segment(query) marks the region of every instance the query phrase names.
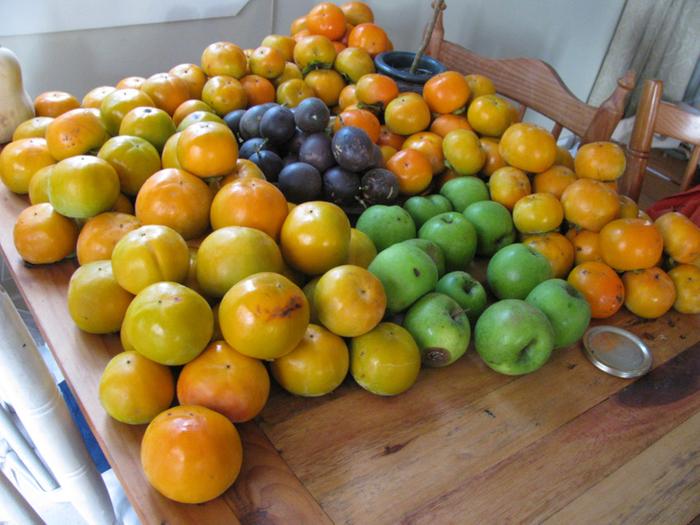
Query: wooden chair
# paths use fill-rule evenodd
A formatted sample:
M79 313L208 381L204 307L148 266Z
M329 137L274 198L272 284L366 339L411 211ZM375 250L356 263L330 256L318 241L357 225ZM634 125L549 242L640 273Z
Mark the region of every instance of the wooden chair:
M680 187L680 191L685 191L690 187L694 177L700 157L700 115L688 112L671 103L661 101L663 89L663 82L659 80L646 80L643 85L634 125L627 152L627 166L626 171L619 185L620 191L636 201L639 199L643 180L646 173L654 133L667 137L671 137L693 145L692 152L684 173Z
M618 85L609 98L599 107L590 106L579 99L568 89L554 69L543 61L530 58L493 59L478 55L444 38L443 12L440 12L428 46L428 54L441 62L450 69L466 74L481 74L488 77L493 81L497 92L515 101L520 104L519 112L521 118L529 107L555 122L552 132L555 137L559 136L564 127L580 137L583 143L605 140L609 140L615 128L622 117L627 99L635 84L635 72L629 71L618 81Z

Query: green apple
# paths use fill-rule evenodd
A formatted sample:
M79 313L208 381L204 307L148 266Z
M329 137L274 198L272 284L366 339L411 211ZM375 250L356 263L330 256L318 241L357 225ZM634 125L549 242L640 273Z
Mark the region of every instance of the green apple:
M432 367L443 367L451 364L463 355L467 350L471 335L469 319L457 302L447 295L440 293L429 293L420 299L407 311L403 325L412 335L421 351L423 364Z
M532 289L542 282L552 277L552 270L548 259L529 246L519 243L515 243L500 249L490 260L487 269L487 280L490 288L499 299L525 299Z
M450 180L444 184L440 190L440 194L448 198L452 204L454 210L462 212L470 205L475 202L488 200L490 198L487 185L480 179L475 176L462 176Z
M424 196L414 196L409 198L403 205L404 209L409 212L415 223L418 229L428 220L434 216L445 212L452 211L452 207L451 203L445 196L438 194Z
M477 255L490 256L499 250L515 241L516 233L510 212L506 207L496 201L480 201L469 205L463 213L475 228L477 235Z
M450 200L446 197L440 194L432 194L427 196L427 199L437 206L441 213L447 212L449 211L453 211L453 207Z
M445 257L440 247L434 242L427 239L411 239L403 242L403 243L417 246L431 257L436 265L438 272L438 278L445 274L446 269L445 264Z
M521 375L535 371L545 364L551 355L554 345L554 331L546 315L536 307L524 301L516 299L506 299L493 304L480 316L476 324L474 337L476 350L487 365L497 372L509 375Z
M565 280L559 279L549 279L536 286L528 295L524 301L538 308L547 316L554 330L554 348L560 348L570 346L580 339L588 327L591 317L590 305L581 293Z
M401 312L421 297L434 289L438 279L438 272L435 264L429 255L416 246L403 243L399 243L391 246L378 254L367 269L380 280L384 288L387 298L387 310L391 313Z
M392 245L408 239L416 238L416 226L410 214L398 205L389 206L385 205L373 205L363 211L356 223L356 229L366 234L373 242L378 252L381 251Z
M476 321L486 307L487 301L487 296L483 285L468 273L463 271L454 271L443 276L438 282L436 286L435 291L449 296L458 303L472 322Z
M441 248L445 258L447 270L458 270L467 268L475 254L477 242L476 231L470 222L460 212L447 212L438 215L427 221L419 230L419 238L431 240Z

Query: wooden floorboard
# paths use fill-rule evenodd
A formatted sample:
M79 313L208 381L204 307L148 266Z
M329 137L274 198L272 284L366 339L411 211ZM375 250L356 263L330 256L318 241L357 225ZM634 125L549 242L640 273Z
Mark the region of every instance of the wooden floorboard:
M648 165L648 171L644 178L639 201L640 207L644 209L648 208L654 202L661 199L680 192L680 185L686 165L686 161L675 157L662 150L654 149L650 155ZM694 182L698 181L697 175Z

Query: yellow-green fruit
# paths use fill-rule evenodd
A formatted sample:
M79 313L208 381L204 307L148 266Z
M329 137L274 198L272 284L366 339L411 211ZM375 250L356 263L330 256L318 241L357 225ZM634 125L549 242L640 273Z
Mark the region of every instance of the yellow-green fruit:
M316 287L321 276L316 276L307 283L302 289L307 299L309 305L310 313L310 321L313 323L319 323L318 313L315 304L315 293Z
M30 181L28 190L30 202L32 204L37 204L47 202L49 202L48 190L49 188L49 179L55 165L46 166L38 170L32 177Z
M228 226L217 230L208 235L201 244L198 251L197 274L197 280L205 293L213 297L223 297L229 289L241 280L255 273L262 272L272 272L281 273L283 269L283 261L278 247L270 236L259 230L252 228L237 226Z
M186 116L179 124L177 128L177 133L182 131L189 126L197 122L205 122L203 121L216 122L225 124L224 120L220 117L214 113L210 111L194 111Z
M324 395L333 391L341 384L347 374L349 366L349 357L347 347L343 339L323 327L310 323L303 338L293 351L271 362L271 370L274 377L282 387L293 394L308 397L314 397Z
M369 236L363 232L354 228L352 228L347 264L359 266L366 269L376 256L377 254L377 250L373 242Z
M70 280L68 290L68 309L73 320L80 329L87 332L97 334L105 334L119 331L127 309L134 295L121 288L114 277L110 260L93 262L83 265L74 272Z
M126 333L126 339L138 353L158 363L166 365L182 365L197 357L205 348L210 340L213 332L213 314L209 305L203 297L185 286L175 282L159 282L146 287L136 296L127 309L122 328Z
M400 326L393 323L381 323L373 330L361 336L352 339L351 346L351 373L356 382L363 388L377 395L397 395L409 389L415 382L420 371L421 355L417 345L408 331Z
M159 151L161 151L167 140L171 136L175 133L175 125L170 115L161 109L149 107L137 107L128 112L121 121L119 132L120 135L133 136L141 137L149 142Z
M171 405L175 391L173 377L169 367L156 363L133 351L128 351L118 354L109 361L101 377L99 385L99 399L106 412L115 419L121 422L129 424L146 424Z
M464 129L458 129L450 132L444 137L442 146L445 159L454 170L461 175L473 175L479 172L486 160L486 154L482 147L478 137L474 132Z
M144 138L133 136L119 136L109 139L99 150L97 156L110 164L117 172L120 182L121 191L128 195L136 195L141 186L150 176L161 168L161 160L155 147Z
M114 275L121 286L135 295L149 285L163 281L184 282L188 275L190 258L188 246L180 234L168 226L152 225L147 225L131 231L118 241L112 253L112 264Z
M26 138L7 144L0 152L0 179L13 193L26 194L32 177L40 169L56 162L49 152L45 138Z
M125 115L131 110L135 108L144 106L155 107L155 104L149 95L139 89L126 88L116 90L107 95L102 101L100 107L101 117L109 134L113 136L118 134L121 122Z
M98 157L82 155L65 159L56 164L49 178L49 201L59 214L73 218L88 218L112 209L120 194L119 176L111 165Z
M301 289L282 275L270 272L261 272L250 276L235 284L226 294L220 303L219 320L223 336L227 343L241 353L258 359L273 360L291 352L303 338L309 323L309 310L308 303Z

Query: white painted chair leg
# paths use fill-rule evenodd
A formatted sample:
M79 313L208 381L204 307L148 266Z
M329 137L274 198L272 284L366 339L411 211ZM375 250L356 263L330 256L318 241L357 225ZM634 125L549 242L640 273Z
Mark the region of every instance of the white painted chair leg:
M41 461L33 448L27 441L15 424L10 414L4 406L0 403L0 436L4 438L15 452L29 471L36 482L45 491L50 491L58 488L56 481Z
M104 482L91 460L63 399L38 351L30 334L6 291L0 286L0 379L8 402L12 405L32 440L71 502L89 525L113 524L118 523Z
M1 470L0 473L0 506L3 510L3 517L8 519L10 524L15 525L44 525L44 522L36 512L27 502L16 488Z

